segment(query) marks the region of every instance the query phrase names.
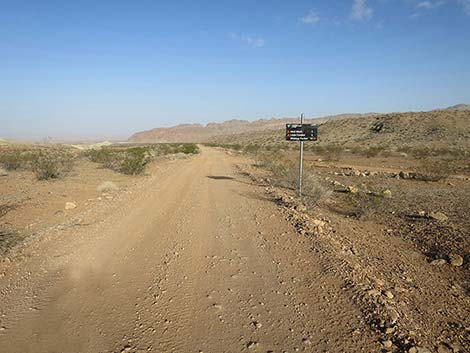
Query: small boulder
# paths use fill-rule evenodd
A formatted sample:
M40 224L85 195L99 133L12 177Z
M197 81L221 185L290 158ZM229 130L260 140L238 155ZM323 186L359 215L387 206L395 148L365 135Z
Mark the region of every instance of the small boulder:
M428 215L433 219L441 222L445 222L449 219L448 218L444 213L440 212L432 212Z
M0 176L8 176L9 174L5 169L1 168L0 169Z
M440 344L437 349L437 352L440 353L451 353L454 351L452 350L445 345L444 344Z
M325 222L321 220L314 219L312 220L311 221L311 222L314 226L321 227L325 226L326 223Z
M447 264L447 261L444 259L437 259L433 260L430 264L433 266L441 266Z
M424 347L412 347L407 351L410 353L430 353L432 352L428 349Z
M66 202L65 206L65 210L71 210L76 208L77 207L75 203L71 202Z
M388 190L385 190L382 192L382 196L387 199L391 199L392 197L392 193L391 191L387 189Z
M353 186L348 186L347 188L347 192L355 194L359 192L358 188Z
M398 174L401 179L409 179L410 177L409 178L409 174L408 172L400 171L399 174Z
M459 267L463 265L463 257L457 254L453 253L452 253L450 254L449 255L449 261L452 266Z

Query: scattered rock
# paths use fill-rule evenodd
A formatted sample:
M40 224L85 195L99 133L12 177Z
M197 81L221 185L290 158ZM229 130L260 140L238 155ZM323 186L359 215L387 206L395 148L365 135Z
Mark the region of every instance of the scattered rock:
M74 209L77 207L75 203L71 202L66 202L65 206L65 210L69 210Z
M408 353L430 353L432 352L428 349L424 347L411 347L408 351Z
M398 174L401 179L409 179L410 177L409 178L409 174L408 172L400 171L399 174Z
M391 199L392 197L392 193L391 191L387 189L388 190L385 190L382 192L382 196L387 199Z
M444 213L440 212L432 212L428 215L433 219L441 222L445 222L449 219L448 218Z
M257 347L258 345L258 343L254 341L251 341L247 343L246 347L249 349L253 349Z
M450 254L449 255L449 261L452 266L459 267L463 265L463 257L457 254L453 253L452 253Z
M437 352L440 353L452 353L453 351L445 345L441 344L440 344L437 349Z
M314 219L310 221L312 222L311 223L315 226L317 227L321 227L325 226L326 223L325 222L321 220Z
M444 259L435 259L437 260L433 260L430 264L434 266L441 266L447 264L447 261Z
M383 341L382 344L385 348L391 348L393 346L393 342L390 340L385 340L387 341Z
M348 186L347 188L347 192L352 193L354 194L359 192L358 188L353 186Z
M303 338L302 341L303 344L306 345L310 345L313 343L309 340L311 339L305 338Z
M379 291L375 289L372 289L370 290L366 293L370 296L378 296L380 295L380 291Z
M220 311L221 309L222 311L222 305L218 304L214 304L211 306L215 309Z
M0 176L8 176L9 174L5 169L1 168L0 169Z
M387 298L392 299L394 298L394 296L392 292L390 291L386 291L384 294Z

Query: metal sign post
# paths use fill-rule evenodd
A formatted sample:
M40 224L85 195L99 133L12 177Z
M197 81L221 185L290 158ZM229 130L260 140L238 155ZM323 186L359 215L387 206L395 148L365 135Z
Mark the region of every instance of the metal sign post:
M310 124L304 124L304 114L301 113L300 124L286 124L286 141L299 141L300 143L299 173L298 191L300 198L302 195L302 189L303 167L304 141L316 141L318 136L318 125Z
M302 197L302 187L303 167L303 163L304 141L300 141L300 151L299 170L299 188L298 193L299 191L299 197ZM301 117L300 125L301 124L302 126L304 118L304 114L302 112Z

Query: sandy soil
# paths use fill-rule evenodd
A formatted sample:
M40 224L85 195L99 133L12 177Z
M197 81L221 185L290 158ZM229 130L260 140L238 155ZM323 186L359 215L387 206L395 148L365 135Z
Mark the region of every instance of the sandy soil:
M261 352L378 352L381 348L378 335L367 322L354 298L354 292L345 289L344 280L316 252L310 239L299 235L295 227L266 195L264 188L252 184L249 178L241 175L237 167L248 162L241 157L228 155L215 149L202 148L202 153L194 158L169 163L115 198L113 203L105 207L100 203L91 203L62 222L62 226L52 225L0 264L0 350L7 352Z

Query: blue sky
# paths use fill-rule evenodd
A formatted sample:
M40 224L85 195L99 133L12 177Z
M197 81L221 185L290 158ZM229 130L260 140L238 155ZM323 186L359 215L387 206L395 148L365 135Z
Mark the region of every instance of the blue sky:
M470 103L470 0L344 0L340 1L220 0L216 1L100 0L65 1L59 0L0 0L0 136L10 138L39 138L43 136L81 136L128 135L138 130L187 122L223 121L234 118L249 119L292 116L305 112L309 117L348 112L429 110L459 103Z

